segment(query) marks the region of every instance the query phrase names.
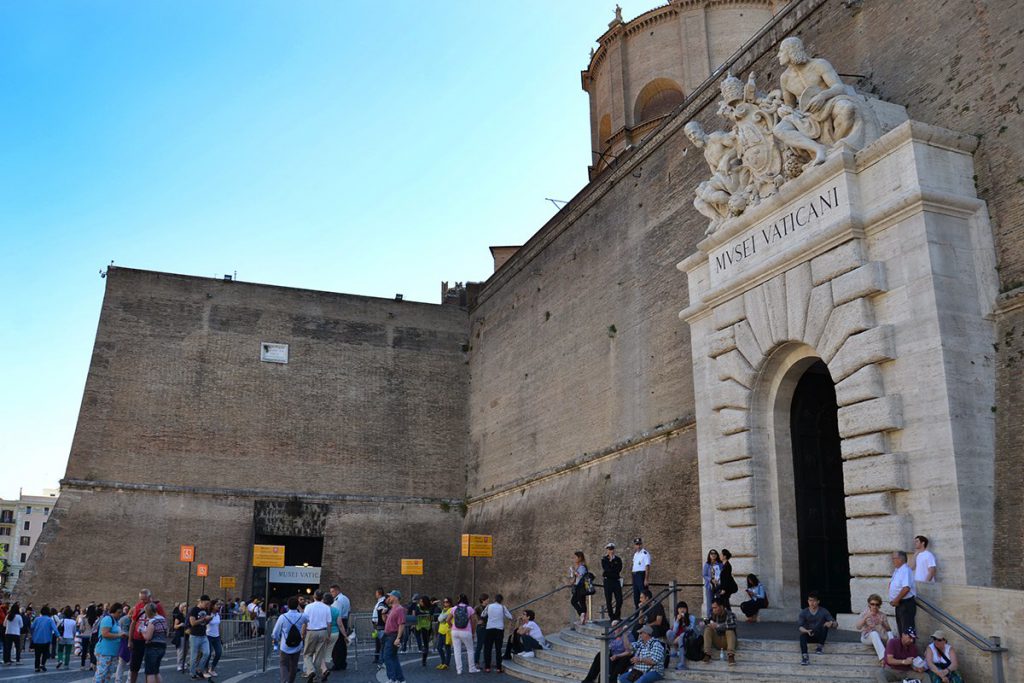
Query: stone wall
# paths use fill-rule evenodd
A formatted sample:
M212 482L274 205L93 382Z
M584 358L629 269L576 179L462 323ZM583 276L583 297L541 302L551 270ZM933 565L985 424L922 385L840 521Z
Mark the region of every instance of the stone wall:
M465 485L467 362L467 319L465 309L166 274L112 267L61 499L19 585L19 595L48 601L124 598L142 585L178 595L178 544L196 544L213 574L238 576L240 592L248 583L255 504L262 510L297 502L320 513L312 524L325 531L325 581L335 576L353 584L357 606L370 597L379 580L399 581L399 557L423 557L436 571L456 553ZM261 342L289 343L288 364L260 362ZM394 552L367 555L366 548L394 548Z

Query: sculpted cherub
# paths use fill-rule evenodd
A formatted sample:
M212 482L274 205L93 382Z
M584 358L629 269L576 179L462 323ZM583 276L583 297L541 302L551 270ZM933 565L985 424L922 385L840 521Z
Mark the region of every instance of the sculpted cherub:
M741 213L745 207L744 191L749 181L749 175L741 165L738 153L736 138L734 132L718 131L706 133L699 122L691 121L684 128L684 132L693 145L704 150L704 157L712 174L710 178L697 186L694 207L710 221L706 234L713 232L727 217Z

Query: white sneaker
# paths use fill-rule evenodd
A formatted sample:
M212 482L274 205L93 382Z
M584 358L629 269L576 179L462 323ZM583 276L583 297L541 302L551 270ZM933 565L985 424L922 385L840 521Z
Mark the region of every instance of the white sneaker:
M480 673L480 669L478 668L471 668L470 670L469 668L469 673Z
M531 658L535 657L535 656L534 652L530 651L526 651L521 653L520 652L520 656L526 658Z

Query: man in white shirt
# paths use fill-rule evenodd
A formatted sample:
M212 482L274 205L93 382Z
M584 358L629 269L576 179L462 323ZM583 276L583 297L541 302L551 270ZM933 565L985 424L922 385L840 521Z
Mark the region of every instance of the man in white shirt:
M519 636L523 651L521 656L526 657L534 657L534 651L540 649L544 649L548 646L540 628L535 621L535 614L533 610L525 610L520 620L521 626L515 631Z
M894 606L899 633L904 633L908 627L916 628L916 605L913 575L907 562L907 555L905 551L900 550L892 553L892 559L894 570L889 587L890 605Z
M929 543L928 538L922 535L919 535L914 537L914 547L915 551L914 555L911 559L911 566L914 570L914 577L915 583L934 583L935 579L937 566L934 554L928 549Z
M642 538L638 537L633 540L634 546L634 551L632 562L633 595L635 608L639 609L641 592L645 589L649 587L649 574L651 563L651 557L648 551L644 548Z
M324 661L326 657L330 634L331 608L323 602L323 593L320 589L314 592L314 602L307 604L303 613L307 621L303 627L304 643L304 667L307 683L313 683L320 674L320 681L326 681L331 671L324 672Z

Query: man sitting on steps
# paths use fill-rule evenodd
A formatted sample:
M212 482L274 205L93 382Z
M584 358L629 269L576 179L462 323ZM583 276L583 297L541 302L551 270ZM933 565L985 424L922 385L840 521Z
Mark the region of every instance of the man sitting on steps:
M736 635L736 621L733 612L727 608L725 600L721 598L715 598L712 603L712 612L711 617L704 620L705 625L703 637L704 641L704 655L703 660L705 664L711 661L713 649L725 649L727 654L728 662L731 665L735 664L735 653L737 640Z
M653 637L653 630L651 626L646 625L640 629L639 638L634 655L631 660L632 665L630 670L620 675L618 679L619 683L653 683L663 678L667 650L663 642Z

